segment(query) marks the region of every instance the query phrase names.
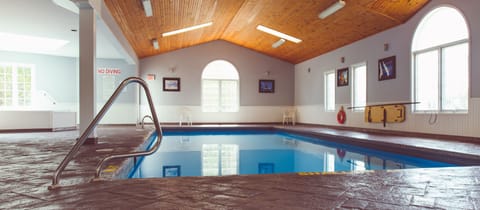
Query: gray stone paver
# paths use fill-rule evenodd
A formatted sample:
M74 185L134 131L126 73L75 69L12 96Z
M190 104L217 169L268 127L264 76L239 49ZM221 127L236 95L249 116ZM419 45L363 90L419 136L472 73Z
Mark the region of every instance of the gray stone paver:
M412 169L368 172L310 175L296 174L212 177L186 177L163 179L144 179L110 180L102 181L90 183L97 161L107 154L96 150L112 147L117 148L115 152L134 151L151 130L138 131L134 128L113 126L99 128L100 144L96 145L84 146L79 154L62 175L60 182L62 187L51 191L47 190L54 171L73 144L78 133L75 131L47 133L0 134L0 151L3 157L0 161L0 209L478 209L480 205L480 166L422 169ZM117 161L111 164L121 165L123 161ZM449 147L449 143L440 143Z

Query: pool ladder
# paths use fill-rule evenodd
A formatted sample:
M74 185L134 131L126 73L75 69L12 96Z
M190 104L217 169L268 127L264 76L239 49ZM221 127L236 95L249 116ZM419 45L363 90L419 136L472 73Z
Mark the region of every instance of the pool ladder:
M141 123L141 128L144 129L145 121L144 123L145 119L147 119L148 118L153 121L152 117L149 115L145 115L142 119L140 125Z
M129 77L122 82L99 112L92 121L87 128L80 137L67 155L64 159L60 164L54 173L52 180L52 185L47 188L50 190L57 188L59 183L59 178L62 172L68 164L73 158L83 144L84 144L88 137L93 131L105 114L108 111L115 100L124 88L128 85L132 83L138 83L144 88L151 112L156 131L158 136L157 140L153 146L148 150L140 152L134 152L122 154L117 154L108 156L103 159L99 162L97 166L94 180L99 179L101 170L106 162L113 159L134 157L143 156L149 155L154 153L159 147L161 143L163 135L161 129L157 116L149 89L145 81L138 77Z

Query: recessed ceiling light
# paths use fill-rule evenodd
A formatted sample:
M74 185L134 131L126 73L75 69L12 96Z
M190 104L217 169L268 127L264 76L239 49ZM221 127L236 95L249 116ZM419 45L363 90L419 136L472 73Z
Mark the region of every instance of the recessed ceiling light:
M32 36L12 34L8 33L4 33L0 32L0 50L11 51L37 53L52 52L57 50L66 45L70 41L55 39Z
M158 50L159 48L159 44L157 39L155 38L153 39L152 40L152 44L155 50Z
M181 29L168 32L162 34L163 37L165 37L173 35L190 31L198 29L205 27L211 26L213 23L214 22L210 22L206 23L189 27L183 28Z
M336 12L345 6L346 3L342 0L339 0L323 11L318 15L320 19L324 19L332 14Z
M299 43L303 41L302 40L289 35L283 33L270 28L266 27L262 25L258 25L256 29L264 32L278 37L295 43Z
M272 44L272 48L277 48L285 43L286 40L284 39L279 39L278 41Z

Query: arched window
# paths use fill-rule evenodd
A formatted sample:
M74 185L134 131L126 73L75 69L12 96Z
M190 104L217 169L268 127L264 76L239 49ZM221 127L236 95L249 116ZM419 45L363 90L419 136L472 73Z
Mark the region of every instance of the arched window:
M237 112L239 109L239 75L237 70L230 62L223 60L216 60L209 63L204 69L202 75L202 110L205 112Z
M414 111L418 112L422 111L443 112L465 112L468 110L469 88L469 33L466 21L461 13L456 9L449 7L440 7L435 9L425 16L417 27L414 35L412 44L413 66L413 90L414 100L421 103L414 105Z

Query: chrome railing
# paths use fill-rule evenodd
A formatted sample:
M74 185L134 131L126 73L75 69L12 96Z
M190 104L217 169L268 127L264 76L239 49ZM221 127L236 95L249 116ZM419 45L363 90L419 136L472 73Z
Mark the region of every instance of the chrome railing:
M129 77L122 82L86 129L80 137L67 155L64 159L60 164L54 173L52 181L52 185L47 188L50 189L55 189L58 185L60 176L62 172L68 164L73 158L80 148L85 142L90 134L91 134L98 123L109 109L115 100L121 92L128 84L133 83L138 83L144 88L150 108L154 123L155 127L158 137L155 143L149 150L141 152L135 152L123 154L119 154L108 156L101 160L97 166L95 176L97 180L99 176L104 163L112 159L133 157L150 155L156 151L159 147L163 136L159 122L157 116L149 89L145 81L140 78L136 77Z
M148 115L146 115L142 118L141 123L141 127L143 130L144 126L145 122L144 122L146 118L148 118L153 121L152 117Z

